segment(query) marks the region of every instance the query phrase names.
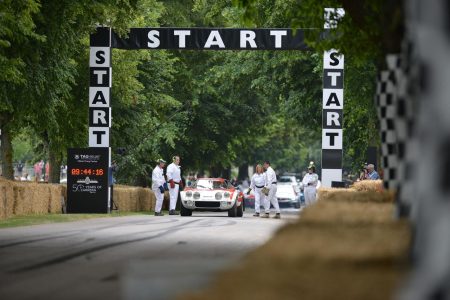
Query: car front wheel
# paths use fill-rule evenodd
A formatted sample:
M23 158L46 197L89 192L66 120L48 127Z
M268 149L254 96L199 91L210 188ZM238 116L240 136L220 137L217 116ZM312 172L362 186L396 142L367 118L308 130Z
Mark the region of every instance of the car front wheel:
M231 217L236 217L237 215L237 201L236 201L232 208L228 210L228 216Z
M241 203L241 205L237 207L237 217L243 217L243 205L245 204Z
M185 208L183 204L181 204L180 211L180 215L183 216L192 216L192 210Z

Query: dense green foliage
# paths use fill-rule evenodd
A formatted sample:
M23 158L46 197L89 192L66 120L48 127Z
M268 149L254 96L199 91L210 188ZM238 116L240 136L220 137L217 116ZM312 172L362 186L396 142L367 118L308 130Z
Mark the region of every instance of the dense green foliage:
M214 175L230 176L230 167L252 165L265 159L271 160L278 170L300 172L312 159L320 166L322 93L322 52L276 51L132 51L114 50L112 101L113 121L111 143L113 151L121 147L126 149L125 155L114 155L120 170L117 174L119 182L131 184L146 184L155 160L161 156L168 160L176 154L182 156L183 171L209 172ZM0 128L11 133L11 139L20 134L15 140L16 159L29 159L31 142L32 162L42 158L56 165L64 162L64 157L67 147L87 147L88 65L89 48L88 37L97 24L105 24L124 34L129 27L161 26L196 27L244 27L249 25L243 18L250 10L252 17L251 27L290 27L296 20L291 11L295 1L245 1L245 7L233 6L231 0L211 1L204 0L188 1L124 0L82 1L19 0L0 3L0 12L9 18L0 18L0 66L4 72L0 72ZM345 88L344 146L346 169L356 169L364 159L366 146L377 142L372 97L374 90L375 64L366 57L346 55ZM321 15L322 11L312 11L310 15ZM13 23L13 19L20 19L18 26ZM2 156L3 167L7 158Z

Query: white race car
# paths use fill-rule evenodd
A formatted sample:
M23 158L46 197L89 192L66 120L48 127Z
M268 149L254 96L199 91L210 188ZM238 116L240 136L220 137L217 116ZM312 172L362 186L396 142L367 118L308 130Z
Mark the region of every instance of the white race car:
M229 181L222 178L198 178L191 186L180 192L181 198L181 216L191 216L193 211L227 211L229 217L242 217L244 209L243 193L232 185Z

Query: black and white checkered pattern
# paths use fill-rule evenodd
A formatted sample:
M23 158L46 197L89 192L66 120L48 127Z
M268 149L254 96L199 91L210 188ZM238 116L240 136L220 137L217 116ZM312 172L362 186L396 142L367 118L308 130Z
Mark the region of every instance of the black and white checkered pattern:
M403 44L399 71L397 74L397 117L395 122L397 138L398 162L398 176L399 184L397 190L397 217L411 217L415 195L413 178L414 170L414 161L418 157L417 148L418 139L415 134L415 120L417 113L416 96L418 87L417 80L418 67L412 61L413 44L406 39Z
M380 123L381 147L381 166L383 170L383 175L384 185L386 189L395 190L398 185L398 176L397 172L398 162L397 135L396 129L397 109L397 91L396 80L399 62L398 56L391 55L393 56L388 58L388 70L381 71L378 77L376 93L376 104L378 116Z

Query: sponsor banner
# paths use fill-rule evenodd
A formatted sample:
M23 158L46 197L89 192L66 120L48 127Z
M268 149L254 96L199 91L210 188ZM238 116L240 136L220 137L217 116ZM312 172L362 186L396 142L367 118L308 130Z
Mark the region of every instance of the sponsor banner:
M68 196L67 203L67 213L105 213L109 212L109 191L108 180L110 148L72 148L68 150L67 158L68 162L67 169L67 192Z

